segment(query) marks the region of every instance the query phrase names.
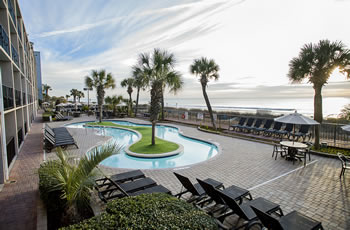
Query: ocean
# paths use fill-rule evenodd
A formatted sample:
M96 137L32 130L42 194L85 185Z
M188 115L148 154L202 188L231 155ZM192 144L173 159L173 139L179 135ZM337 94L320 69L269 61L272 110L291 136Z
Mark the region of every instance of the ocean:
M249 98L245 99L241 99L209 98L212 106L214 110L223 111L248 111L265 110L280 113L288 113L293 112L296 110L300 113L309 116L313 116L314 111L313 106L313 97L309 98L259 98L253 99ZM340 113L342 109L345 105L350 104L350 98L344 97L323 97L323 117L337 117ZM165 98L165 105L168 106L180 108L195 108L206 109L204 98L186 98ZM148 103L145 101L141 103Z

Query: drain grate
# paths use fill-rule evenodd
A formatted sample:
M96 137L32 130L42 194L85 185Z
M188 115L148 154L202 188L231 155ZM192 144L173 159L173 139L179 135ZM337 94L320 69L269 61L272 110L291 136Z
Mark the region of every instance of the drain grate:
M17 182L16 180L11 180L6 182L8 184L13 184Z

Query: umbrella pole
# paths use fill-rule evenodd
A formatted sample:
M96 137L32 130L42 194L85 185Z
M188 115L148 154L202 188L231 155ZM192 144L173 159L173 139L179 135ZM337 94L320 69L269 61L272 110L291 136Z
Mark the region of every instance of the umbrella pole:
M295 134L295 124L293 124L293 144L294 146Z

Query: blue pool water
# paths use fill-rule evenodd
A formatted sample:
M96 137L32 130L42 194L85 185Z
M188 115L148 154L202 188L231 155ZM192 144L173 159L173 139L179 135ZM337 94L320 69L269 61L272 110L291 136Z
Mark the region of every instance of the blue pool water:
M122 149L121 153L110 157L103 161L101 164L110 167L137 169L155 169L181 167L201 162L206 160L214 156L219 152L215 145L183 136L180 134L178 129L173 127L157 125L156 128L156 136L160 138L184 145L184 152L175 156L159 158L140 158L129 156ZM87 127L87 132L93 132L99 135L111 136L113 137L112 142L124 147L133 143L138 139L137 134L131 131L113 128L95 128ZM120 125L131 126L146 126L124 121L111 121ZM66 126L70 128L83 128L84 123L75 123Z

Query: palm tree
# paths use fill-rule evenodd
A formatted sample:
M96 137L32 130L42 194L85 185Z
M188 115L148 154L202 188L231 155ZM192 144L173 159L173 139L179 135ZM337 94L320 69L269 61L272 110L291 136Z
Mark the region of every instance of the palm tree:
M137 115L138 110L139 98L139 94L141 89L144 90L146 86L146 77L143 72L142 70L142 66L140 66L136 65L132 67L132 75L134 79L134 87L136 87L137 91L136 101L135 116Z
M145 82L147 86L151 88L151 97L150 120L152 123L152 140L151 144L155 146L155 128L161 108L161 104L163 89L165 84L172 86L170 90L175 93L182 87L173 87L176 85L170 82L178 82L182 84L181 74L174 70L175 60L174 55L162 50L158 49L154 49L152 56L148 54L144 53L139 55L138 61L138 65L141 69L142 72L145 77Z
M71 96L73 96L73 100L75 105L75 111L77 111L77 106L76 99L80 94L79 93L80 91L76 89L71 89L70 94L71 92Z
M132 112L132 96L133 88L135 81L135 79L133 78L126 78L128 79L124 79L121 83L122 88L123 87L127 87L127 93L129 94L129 98L128 105L129 116L131 116Z
M69 218L67 222L78 221L82 219L83 215L82 211L89 207L90 198L97 172L96 168L102 161L111 156L120 152L120 148L114 145L109 145L104 147L97 147L84 156L78 161L74 158L67 151L63 151L59 147L56 154L59 159L47 161L40 165L39 172L39 176L40 180L39 185L41 196L48 206L52 202L61 204L64 210L63 219ZM60 201L52 201L51 197L54 197ZM55 197L55 194L59 194L59 197Z
M78 97L77 95L78 99L79 104L81 99L81 98L85 96L83 92L82 91L78 91Z
M219 69L219 65L217 65L213 59L208 60L207 58L203 57L200 59L195 59L193 64L190 67L190 72L195 75L200 77L199 81L200 81L202 88L203 95L209 112L212 123L213 128L216 130L216 126L212 110L208 96L206 92L207 84L208 83L210 79L218 80L219 76L218 72L220 68Z
M42 87L42 89L45 95L45 100L46 102L49 98L49 96L48 91L53 89L51 88L52 87L47 84L43 84Z
M71 95L67 95L65 96L66 98L67 103L68 101L68 100Z
M86 75L85 82L86 86L90 88L94 87L96 89L97 95L97 99L99 110L100 111L99 122L102 122L102 111L104 98L106 89L110 88L114 89L115 87L115 81L111 73L106 74L106 70L101 70L98 72L97 70L93 70L90 77Z
M115 96L115 95L111 97L109 96L108 95L105 99L105 103L109 105L110 109L114 110L113 111L114 116L116 113L116 107L122 100L123 102L123 97L121 96Z
M327 82L334 69L337 68L343 73L347 73L347 77L349 77L350 69L344 69L350 65L350 50L346 48L342 42L331 42L328 40L322 40L315 44L310 43L304 45L301 49L299 56L294 58L290 61L288 77L293 83L300 82L305 79L308 79L308 82L313 84L313 87L315 91L314 100L314 119L320 123L322 123L323 118L322 107L322 88ZM319 149L320 130L320 126L315 126L315 148Z

